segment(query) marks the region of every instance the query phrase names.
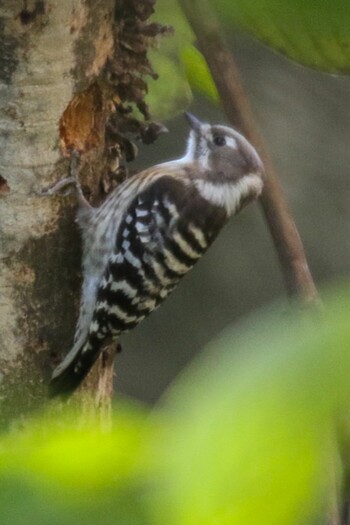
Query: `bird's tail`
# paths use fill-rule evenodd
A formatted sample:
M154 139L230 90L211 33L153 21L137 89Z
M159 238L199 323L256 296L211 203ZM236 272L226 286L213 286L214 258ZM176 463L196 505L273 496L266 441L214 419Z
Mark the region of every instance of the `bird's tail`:
M56 368L53 372L51 380L49 384L49 397L55 397L60 396L67 397L73 393L86 376L97 359L102 349L102 345L103 341L96 338L87 337L84 341L78 340L62 362Z

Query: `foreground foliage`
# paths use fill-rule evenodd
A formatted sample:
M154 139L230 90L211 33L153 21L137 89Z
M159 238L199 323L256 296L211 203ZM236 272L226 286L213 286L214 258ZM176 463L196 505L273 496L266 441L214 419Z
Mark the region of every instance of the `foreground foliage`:
M325 296L324 312L303 311L296 305L292 311L285 311L282 305L256 315L245 322L228 330L207 348L171 388L159 406L152 412L125 402L116 404L113 431L100 430L97 424L83 425L75 412L50 408L50 413L38 415L29 427L2 434L0 442L0 511L3 524L43 524L98 523L200 525L206 524L273 525L313 523L327 511L330 484L340 475L336 429L343 409L350 401L350 325L348 321L350 286L345 286Z

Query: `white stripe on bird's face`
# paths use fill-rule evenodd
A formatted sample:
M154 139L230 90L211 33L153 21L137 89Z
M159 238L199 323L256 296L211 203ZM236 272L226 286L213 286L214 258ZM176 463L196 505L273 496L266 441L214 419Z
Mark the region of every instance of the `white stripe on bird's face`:
M231 216L238 210L243 199L249 196L255 198L259 196L262 190L263 184L261 177L256 174L249 174L244 176L239 180L234 183L216 183L203 179L196 179L195 182L197 189L201 196L212 204L225 208L227 215Z
M231 137L225 137L226 145L232 149L237 149L238 145L237 144L237 140L235 138Z

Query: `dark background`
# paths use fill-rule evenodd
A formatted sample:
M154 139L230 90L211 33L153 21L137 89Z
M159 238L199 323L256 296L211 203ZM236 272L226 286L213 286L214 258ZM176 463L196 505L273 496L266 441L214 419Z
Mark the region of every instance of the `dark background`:
M350 78L322 74L297 65L278 55L245 35L240 35L231 43L247 91L255 112L257 122L275 163L290 207L294 215L305 246L312 273L318 285L348 275L350 268L350 192L349 187L350 153L349 121L350 113ZM258 205L252 204L231 220L211 249L183 281L168 300L154 313L129 334L122 338L123 352L117 356L116 375L116 390L147 402L154 402L162 393L166 387L201 348L224 328L242 316L285 295L281 272L271 240ZM162 135L155 145L142 149L137 161L131 168L143 168L181 155L184 151L188 128L184 118L179 117L166 123L171 133ZM224 115L204 99L197 98L189 109L203 120L213 123L225 123Z

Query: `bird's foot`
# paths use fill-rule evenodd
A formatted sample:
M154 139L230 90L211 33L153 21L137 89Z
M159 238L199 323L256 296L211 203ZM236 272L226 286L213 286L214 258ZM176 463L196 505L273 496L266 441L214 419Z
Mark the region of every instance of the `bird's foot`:
M44 188L36 193L40 196L51 196L59 194L65 196L73 193L76 190L72 188L67 188L67 186L71 186L76 184L76 180L74 176L70 175L58 181L51 185L47 188ZM65 191L61 191L66 187Z

